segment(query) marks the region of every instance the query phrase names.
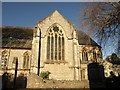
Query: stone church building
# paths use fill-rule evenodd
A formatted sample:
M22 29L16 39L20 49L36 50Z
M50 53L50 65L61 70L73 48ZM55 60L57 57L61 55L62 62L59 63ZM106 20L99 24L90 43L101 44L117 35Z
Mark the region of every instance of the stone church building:
M70 22L56 10L54 12L47 17L42 20L37 22L35 28L22 27L6 26L1 27L2 29L2 47L0 51L1 51L2 55L0 56L1 60L1 66L3 71L6 72L13 73L14 75L15 69L15 61L18 60L18 75L21 73L26 74L33 73L37 74L38 72L38 67L40 67L40 72L44 71L48 71L51 73L49 78L51 79L64 80L87 80L88 76L87 65L92 62L99 62L102 60L102 56L101 47L93 40L86 34L82 31L78 30L75 29L73 24ZM38 61L40 61L40 63L38 66Z

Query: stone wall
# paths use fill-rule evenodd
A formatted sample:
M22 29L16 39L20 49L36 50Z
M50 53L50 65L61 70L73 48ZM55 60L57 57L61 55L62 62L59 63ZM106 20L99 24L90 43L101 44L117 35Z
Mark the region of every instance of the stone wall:
M38 60L39 41L40 35L39 35L41 30L41 48L40 63L41 71L40 69L41 73L43 71L50 71L51 73L51 78L54 78L60 80L58 79L62 80L60 79L67 80L65 79L70 80L74 80L74 69L72 68L68 68L70 67L74 67L74 49L72 37L73 37L72 34L74 30L74 29L71 23L66 20L58 11L56 11L42 21L40 22L38 22L37 27L36 37L33 37L32 55L32 65L31 70L32 68L31 72L33 72L37 74ZM58 61L59 64L53 62L53 64L47 63L49 64L45 64L47 61L47 30L54 24L56 23L59 24L62 28L64 32L64 38L65 42L64 51L65 49L64 54L65 57L63 61L62 59L62 63Z
M8 68L7 69L9 70L6 70L10 73L13 73L14 75L15 71L14 68L15 70L15 64L13 64L13 60L15 56L16 57L18 58L18 74L23 72L24 73L28 73L29 71L30 70L23 69L23 56L25 52L27 52L31 53L31 50L25 49L6 49L8 48L4 49L6 48L2 49L2 51L6 50L8 53L9 54L11 55L8 55ZM31 63L30 61L29 64ZM31 58L31 57L30 56L30 58ZM30 60L31 62L31 59ZM29 67L29 69L30 69L30 68Z
M57 88L87 88L88 90L89 86L89 81L87 80L80 81L72 80L56 80L52 79L48 80L44 80L40 79L40 77L34 74L30 74L27 78L27 88L54 88L52 87Z
M73 69L68 67L67 62L66 64L62 63L59 64L55 63L53 64L45 64L44 68L41 68L41 71L47 71L51 72L50 77L50 79L61 80L74 80L74 74Z

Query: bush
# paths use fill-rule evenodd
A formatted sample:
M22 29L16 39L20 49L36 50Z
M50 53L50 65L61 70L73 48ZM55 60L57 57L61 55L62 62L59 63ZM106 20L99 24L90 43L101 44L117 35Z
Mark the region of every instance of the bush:
M40 73L40 77L43 79L49 79L49 75L52 74L48 71L44 71Z

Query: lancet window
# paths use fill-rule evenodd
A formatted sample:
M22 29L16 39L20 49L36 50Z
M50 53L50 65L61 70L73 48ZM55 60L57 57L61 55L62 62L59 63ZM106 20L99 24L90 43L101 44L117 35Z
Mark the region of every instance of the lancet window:
M93 57L94 61L97 61L97 56L95 51L93 51Z
M86 50L84 48L82 51L82 60L84 61L88 61L88 54Z
M29 66L30 62L30 54L27 52L26 51L23 55L23 68L24 68L28 69L30 65Z

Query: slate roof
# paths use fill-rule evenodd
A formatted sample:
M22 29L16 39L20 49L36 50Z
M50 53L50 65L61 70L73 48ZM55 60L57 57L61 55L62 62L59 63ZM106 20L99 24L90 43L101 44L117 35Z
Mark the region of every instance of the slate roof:
M11 48L30 49L32 48L33 31L33 28L23 27L6 26L2 26L4 27L1 27L0 28L2 28L2 48L8 48L12 47ZM86 34L82 31L78 30L77 31L79 45L85 45L100 46ZM10 38L11 37L13 38Z
M78 41L79 45L86 45L99 46L100 47L92 38L82 31L80 30L76 30L77 32L78 37Z
M33 32L33 28L25 27L21 27L7 26L2 26L4 27L0 27L1 28L3 29L1 29L0 30L2 30L2 48L11 48L9 47L14 48L18 48L31 49L32 45Z

